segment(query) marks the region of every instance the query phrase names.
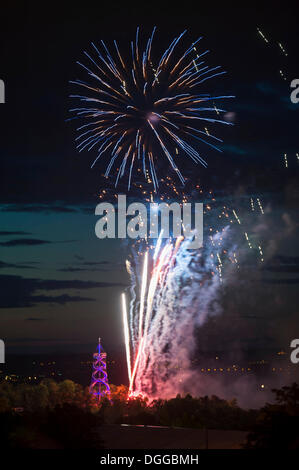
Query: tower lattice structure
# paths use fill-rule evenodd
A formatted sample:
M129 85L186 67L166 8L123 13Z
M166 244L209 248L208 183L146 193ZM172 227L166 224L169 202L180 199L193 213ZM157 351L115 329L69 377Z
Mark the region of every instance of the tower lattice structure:
M103 349L99 338L98 346L97 348L97 352L93 354L93 369L91 382L89 390L92 395L99 401L104 397L110 398L110 390L107 373L106 366L106 361L107 355Z

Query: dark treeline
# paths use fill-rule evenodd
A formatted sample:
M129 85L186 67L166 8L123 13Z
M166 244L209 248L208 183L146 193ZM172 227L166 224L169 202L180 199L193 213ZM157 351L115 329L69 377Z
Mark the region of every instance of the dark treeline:
M245 410L239 407L235 399L229 401L221 399L216 396L194 397L187 395L183 397L179 395L172 399L166 400L159 399L151 402L141 396L127 401L127 386L111 386L111 401L104 399L98 404L90 394L88 389L69 380L58 383L46 378L39 385L13 384L5 382L0 384L0 445L9 448L99 448L103 447L101 436L101 424L119 424L124 423L162 426L249 431L246 448L270 448L274 447L291 448L299 447L299 388L297 384L274 391L275 404L266 404L261 410Z

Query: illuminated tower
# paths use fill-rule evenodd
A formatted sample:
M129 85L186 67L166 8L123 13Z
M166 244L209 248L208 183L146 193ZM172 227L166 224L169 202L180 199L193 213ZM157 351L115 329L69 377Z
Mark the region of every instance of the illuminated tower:
M100 337L99 339L98 348L97 352L93 354L93 369L91 382L90 387L90 393L95 397L98 402L101 398L106 397L110 400L110 388L108 382L106 367L106 360L107 354L104 352L100 342Z

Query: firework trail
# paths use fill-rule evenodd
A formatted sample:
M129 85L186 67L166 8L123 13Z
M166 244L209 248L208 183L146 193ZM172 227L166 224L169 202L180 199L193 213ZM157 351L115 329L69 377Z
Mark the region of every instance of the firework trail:
M168 238L164 240L161 233L155 245L139 241L138 248L139 262L131 268L138 271L140 298L132 312L134 318L130 321L134 325L131 345L133 361L129 375L130 391L131 396L142 394L152 398L165 396L182 389L184 383L190 370L190 354L195 346L195 329L203 324L210 315L217 315L221 312L220 299L222 290L240 274L240 263L249 260L249 256L254 257L254 263L263 263L265 256L262 249L262 244L254 232L251 232L244 213L241 223L236 211L225 206L211 207L210 202L206 207L205 242L203 247L198 250L189 249L190 240L180 237L175 240ZM248 198L246 210L248 214L252 214L251 205L252 198ZM265 215L261 210L252 215L258 220ZM259 208L261 203L257 197ZM137 249L135 245L133 254Z
M288 160L286 152L283 157L284 159L285 168L288 168Z
M175 347L180 347L180 361L184 362L184 350L187 351L187 344L183 347L182 342L187 341L189 350L192 339L192 329L199 311L201 311L201 317L200 321L204 321L209 296L207 288L212 291L214 298L219 285L219 261L216 255L217 248L212 250L208 259L202 264L199 250L188 250L189 240L178 239L175 243L170 240L165 242L156 261L151 256L152 272L147 288L146 312L141 333L137 342L138 346L134 368L130 382L130 392L137 395L141 393L152 397L158 392L157 388L159 383L159 393L164 393L161 389L161 380L166 379L170 373L167 365L171 363ZM205 297L202 295L198 296L198 290L202 281L205 286ZM215 242L219 241L221 234L216 234L213 238ZM195 270L193 265L201 265L200 271ZM186 316L186 310L192 305L191 312Z
M77 63L89 79L70 81L83 92L70 96L84 104L69 110L76 115L72 119L80 119L84 123L77 128L78 134L76 139L78 152L95 149L97 154L92 167L107 154L109 159L105 174L108 179L113 167L116 166L116 176L115 187L125 174L128 178L128 189L130 189L134 171L142 171L147 181L153 184L155 191L159 184L155 165L159 159L165 157L183 185L185 180L177 164L182 155L187 155L195 163L208 166L197 150L199 142L221 151L213 142L222 141L204 127L207 122L211 124L219 123L229 125L233 124L219 118L219 114L226 111L215 105L215 101L233 96L214 96L208 93L202 93L204 83L225 73L219 66L211 67L205 64L204 56L210 51L197 51L200 37L188 47L183 54L177 52L186 33L185 31L175 38L160 57L153 53L155 27L143 50L138 27L136 37L131 43L130 59L122 53L114 40L113 53L102 40L99 45L92 43L92 52L84 52L87 65L81 62Z
M130 351L129 330L127 313L126 298L124 292L122 295L122 301L123 321L125 340L126 350L127 364L129 380L131 380L131 362Z
M286 49L282 44L280 41L274 40L271 41L267 38L265 36L261 29L257 27L257 30L260 37L269 45L273 46L278 47L280 51L284 56L285 58L288 57L288 53ZM279 74L283 81L288 81L288 78L289 74L285 72L282 68L279 68ZM291 167L290 166L287 153L283 153L283 164L285 168L289 169ZM287 67L287 59L283 59L283 67ZM296 152L296 156L297 162L299 159L298 154Z
M142 336L143 320L144 304L146 287L148 270L148 252L145 253L144 261L141 292L140 306L139 319L139 338L143 337Z
M134 327L133 322L134 316L134 312L136 297L136 276L134 271L131 266L130 260L126 260L126 269L129 275L131 280L130 295L131 298L130 303L129 316L130 320L130 324L131 338L133 338L134 332Z
M257 27L258 34L261 36L266 43L269 43L269 40L265 37L264 33L260 30L261 29Z

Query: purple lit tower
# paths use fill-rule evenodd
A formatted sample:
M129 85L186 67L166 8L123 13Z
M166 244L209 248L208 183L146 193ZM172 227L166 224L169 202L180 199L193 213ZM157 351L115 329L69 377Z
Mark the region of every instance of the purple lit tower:
M91 382L90 389L90 393L99 401L104 397L110 399L110 390L106 368L106 359L107 355L104 351L101 345L100 338L99 339L98 348L97 352L93 354L93 369Z

